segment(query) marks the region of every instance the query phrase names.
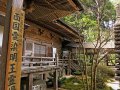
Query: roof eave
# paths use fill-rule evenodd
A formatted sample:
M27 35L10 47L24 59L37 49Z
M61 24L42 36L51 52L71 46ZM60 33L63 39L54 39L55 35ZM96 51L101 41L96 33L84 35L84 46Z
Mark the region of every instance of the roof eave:
M78 0L72 0L76 5L79 9L79 11L83 11L84 10L82 5L80 1Z

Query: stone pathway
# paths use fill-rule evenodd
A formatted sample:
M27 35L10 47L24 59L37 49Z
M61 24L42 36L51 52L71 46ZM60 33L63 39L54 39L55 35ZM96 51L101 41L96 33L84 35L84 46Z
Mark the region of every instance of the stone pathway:
M113 90L119 90L120 89L120 85L118 81L114 80L113 82L106 83L107 85L108 86L113 88Z

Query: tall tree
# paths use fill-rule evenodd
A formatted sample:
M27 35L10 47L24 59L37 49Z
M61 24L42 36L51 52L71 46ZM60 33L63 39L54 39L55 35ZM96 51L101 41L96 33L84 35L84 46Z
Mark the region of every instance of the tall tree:
M96 82L97 68L99 64L103 59L109 52L110 51L104 50L102 49L104 45L112 39L110 36L111 36L111 34L110 30L115 20L115 12L113 4L108 0L81 0L82 4L83 2L84 12L79 14L76 13L70 16L68 16L62 19L65 21L69 24L78 29L79 31L79 33L83 33L85 36L85 42L92 42L94 46L94 50L91 64L91 90L96 90ZM101 58L101 54L105 54L102 56ZM89 88L86 89L89 90ZM86 74L87 76L87 73Z

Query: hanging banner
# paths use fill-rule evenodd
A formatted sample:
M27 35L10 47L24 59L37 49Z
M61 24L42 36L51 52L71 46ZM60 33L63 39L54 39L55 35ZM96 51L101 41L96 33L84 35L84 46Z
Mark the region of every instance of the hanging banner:
M21 70L22 54L23 39L24 25L24 15L25 17L24 11L21 11L23 10L17 8L13 8L12 10L11 19L10 29L9 38L8 51L8 55L6 71L6 79L5 86L5 90L20 90L20 86L21 74Z

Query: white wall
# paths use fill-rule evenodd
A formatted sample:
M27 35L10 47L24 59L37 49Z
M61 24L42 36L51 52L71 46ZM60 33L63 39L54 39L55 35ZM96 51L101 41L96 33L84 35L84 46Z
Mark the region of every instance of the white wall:
M3 31L4 27L0 25L0 48L2 45L3 35Z
M57 52L57 48L53 48L53 57L54 59Z

